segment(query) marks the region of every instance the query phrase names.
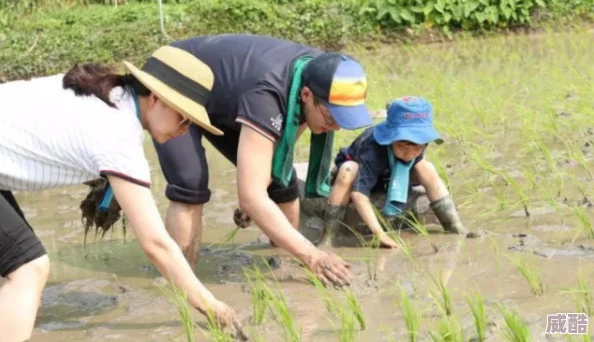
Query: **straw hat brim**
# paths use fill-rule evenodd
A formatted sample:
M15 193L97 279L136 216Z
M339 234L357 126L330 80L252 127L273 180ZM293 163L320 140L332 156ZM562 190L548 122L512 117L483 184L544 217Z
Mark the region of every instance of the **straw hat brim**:
M124 60L123 63L128 69L141 83L158 96L161 100L174 109L187 119L215 135L225 135L222 131L210 124L209 118L205 108L201 105L181 94L153 76L139 69L129 62Z

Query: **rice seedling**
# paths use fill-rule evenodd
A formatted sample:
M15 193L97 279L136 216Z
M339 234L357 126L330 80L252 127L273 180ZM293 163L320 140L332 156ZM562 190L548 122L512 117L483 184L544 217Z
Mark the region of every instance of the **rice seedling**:
M279 322L283 329L284 337L285 341L293 342L297 342L301 340L301 334L290 312L284 295L280 289L278 294L270 293L270 300L272 308L273 308L275 317Z
M433 274L429 273L434 283L437 288L437 293L431 289L431 294L435 301L438 306L442 312L443 315L450 316L452 313L453 307L453 303L452 299L451 294L447 286L444 282L443 278L440 273L439 279L436 279Z
M590 317L594 316L594 304L593 300L592 293L588 287L586 282L581 272L580 272L578 276L577 282L577 286L573 288L568 288L563 290L562 293L571 294L573 298L574 302L576 306L576 312L581 312L585 313Z
M252 313L252 323L255 325L259 325L263 323L266 317L266 313L270 304L269 291L268 287L265 283L260 269L254 266L252 270L245 268L243 270L246 279L250 289L253 310Z
M325 305L326 309L329 314L338 314L338 305L335 300L330 293L326 286L322 283L318 277L313 274L307 267L303 267L308 279L315 287L322 298Z
M274 281L276 285L276 291L267 286L266 287L268 301L273 312L275 319L279 322L283 329L284 337L285 341L293 342L297 342L301 340L301 332L291 314L285 297L282 289L274 277ZM272 272L269 264L265 263L269 270Z
M398 247L409 260L414 264L414 256L410 244L401 237L400 232L396 230L393 226L391 222L382 215L377 208L374 208L376 215L382 226L386 231L388 235L395 241Z
M232 342L236 339L229 334L224 331L219 321L214 317L214 313L208 309L207 314L207 325L208 331L215 342Z
M460 323L456 316L443 316L440 320L438 327L436 331L429 331L430 335L433 342L460 342L464 341L464 337L462 328Z
M415 215L411 213L410 215L404 214L399 215L398 218L405 224L418 234L425 237L428 237L429 235L428 231L425 225L418 221L418 219Z
M501 270L501 253L499 245L497 239L493 236L489 236L489 240L490 244L494 251L495 255L495 259L497 267L498 272L502 271Z
M366 324L363 313L362 309L358 300L353 291L349 289L346 293L347 302L353 314L353 315L357 321L361 330L365 330L366 328Z
M504 337L507 341L512 342L528 342L532 341L531 336L530 330L526 324L525 320L515 311L507 309L503 304L498 304L499 310L503 317L505 322L505 326L503 332Z
M399 282L398 286L400 294L400 299L398 305L403 316L407 330L408 342L415 342L420 336L419 332L421 315L420 314L411 302L406 292Z
M540 296L544 294L545 290L541 280L541 278L537 270L534 266L527 263L524 259L518 258L513 258L509 257L515 267L522 275L528 283L531 289L531 292L536 296Z
M236 228L228 233L220 239L213 242L206 247L211 248L216 244L225 245L229 243L230 242L234 244L235 238L240 229L241 228L237 227Z
M581 206L573 207L570 209L573 215L577 218L579 223L578 227L578 231L572 240L573 244L581 232L582 233L589 239L594 239L594 228L591 221L589 216L585 208Z
M188 304L186 292L179 290L176 286L172 285L172 288L170 292L169 297L172 299L173 303L177 310L181 320L184 331L186 337L188 342L193 342L197 340L195 336L196 332L196 325L192 317L190 308ZM163 286L162 291L166 290Z
M466 301L471 311L473 318L475 328L476 332L476 339L480 342L485 340L486 336L486 319L484 303L482 296L478 292L473 295L474 298L466 297Z
M350 310L346 309L341 309L339 315L341 320L341 324L339 338L339 342L353 342L355 339L355 318Z
M482 155L475 150L472 155L473 160L485 171L501 177L507 185L511 186L514 191L518 197L520 202L524 208L525 214L529 218L530 214L528 207L529 200L525 193L520 186L507 172L498 170L494 166L481 156Z

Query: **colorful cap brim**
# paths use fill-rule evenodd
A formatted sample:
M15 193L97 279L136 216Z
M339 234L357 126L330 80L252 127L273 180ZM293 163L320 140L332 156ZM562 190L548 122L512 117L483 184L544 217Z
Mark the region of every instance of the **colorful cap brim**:
M388 145L395 141L409 141L418 144L426 144L434 141L437 144L441 144L444 142L437 131L432 125L426 126L407 126L391 127L384 121L374 127L373 134L375 140L381 145Z
M339 106L335 105L327 104L327 106L333 118L340 127L344 129L351 130L357 129L369 126L373 124L370 114L366 105L364 104L359 105L355 106Z

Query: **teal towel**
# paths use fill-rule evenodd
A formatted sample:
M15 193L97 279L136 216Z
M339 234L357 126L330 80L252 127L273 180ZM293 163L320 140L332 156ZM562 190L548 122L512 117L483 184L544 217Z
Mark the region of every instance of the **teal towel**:
M328 197L331 190L330 179L330 169L332 158L332 153L334 136L334 132L328 132L324 134L311 134L310 145L310 154L306 181L304 194L306 198L324 197Z
M299 124L299 120L301 113L301 101L299 95L302 88L302 74L303 70L307 64L312 58L311 56L301 56L294 61L291 70L291 82L288 101L287 115L282 136L274 151L272 166L272 177L275 182L284 186L288 185L292 177L294 152ZM305 197L328 197L331 189L330 182L330 168L332 157L332 151L334 131L316 135L311 133L310 144L310 152L308 170L305 188Z
M407 203L410 171L415 160L405 163L395 158L391 146L388 146L388 157L390 162L391 174L386 199L383 210L383 214L387 216L396 216L401 214L403 206Z

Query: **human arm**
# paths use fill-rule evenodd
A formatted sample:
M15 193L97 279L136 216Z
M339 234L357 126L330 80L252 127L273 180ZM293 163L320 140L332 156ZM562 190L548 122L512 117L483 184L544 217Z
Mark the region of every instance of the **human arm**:
M187 293L188 301L205 316L208 310L213 311L220 322L233 328L240 329L240 324L236 317L236 313L224 303L217 300L214 296L197 278L177 245L167 233L163 224L156 205L149 189L126 180L117 176L106 175L119 204L126 215L133 232L146 255L157 268L162 275L182 291Z
M356 209L360 216L363 221L372 232L377 238L381 246L389 248L397 248L398 246L395 241L390 238L382 228L382 227L373 208L373 205L370 200L368 196L360 192L355 191L351 193L351 198L354 204Z
M336 284L345 284L350 282L350 274L347 263L336 256L324 252L318 249L308 240L294 228L280 209L269 197L266 190L271 182L271 168L274 146L273 142L249 126L243 125L241 130L237 158L237 179L238 193L241 210L251 218L276 245L282 248L300 260L324 281L329 281Z

